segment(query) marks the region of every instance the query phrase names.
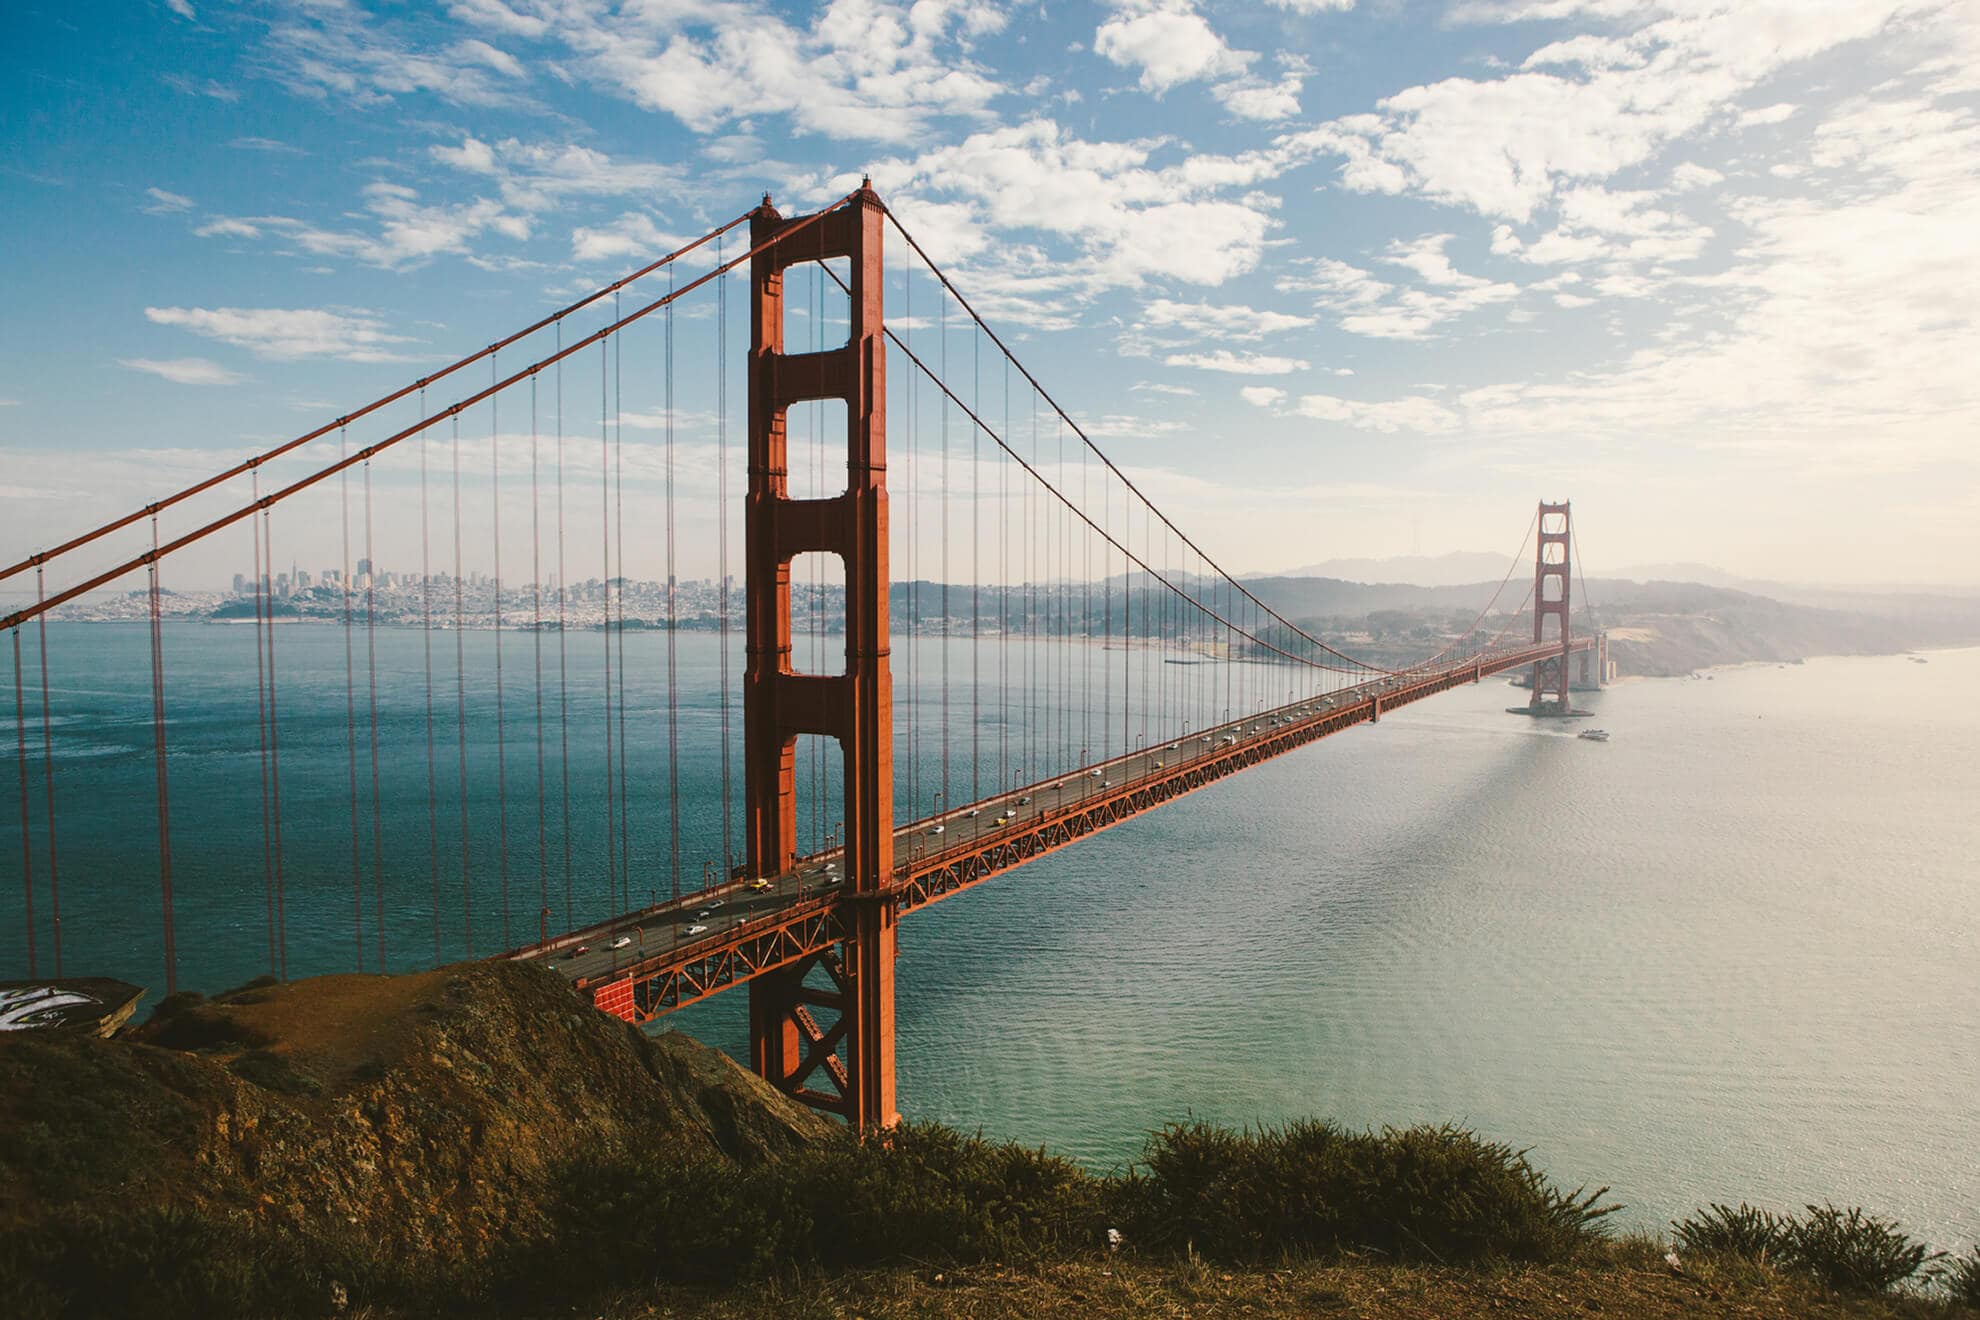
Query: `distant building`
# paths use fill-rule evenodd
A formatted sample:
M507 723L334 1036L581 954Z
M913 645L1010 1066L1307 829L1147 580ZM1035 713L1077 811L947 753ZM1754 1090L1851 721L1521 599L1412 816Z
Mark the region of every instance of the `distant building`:
M247 594L250 588L247 575L240 573L235 573L232 580L232 590L235 595Z

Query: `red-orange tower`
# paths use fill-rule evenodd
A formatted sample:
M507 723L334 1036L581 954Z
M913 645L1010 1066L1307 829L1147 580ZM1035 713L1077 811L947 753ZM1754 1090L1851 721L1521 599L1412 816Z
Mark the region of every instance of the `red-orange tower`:
M744 686L744 766L748 869L756 877L789 872L796 853L795 752L798 735L815 734L836 738L843 756L846 936L835 950L758 977L749 983L752 1063L758 1073L791 1095L863 1127L895 1122L894 1023L895 900L890 892L893 864L891 688L889 645L882 236L885 212L876 194L864 186L849 203L776 246L763 247L792 225L766 201L752 216L751 329L746 537L747 665ZM845 669L842 675L799 674L792 667L790 572L793 557L812 551L840 555L846 584ZM784 274L792 264L850 259L849 340L841 347L810 353L785 353ZM840 494L810 500L789 497L786 420L790 405L812 400L843 400L846 406L847 486ZM837 1020L822 1029L812 1009L829 1009ZM814 969L829 977L829 985L805 984Z
M1561 652L1535 663L1529 709L1534 714L1568 714L1572 709L1569 696L1570 569L1571 501L1554 504L1543 502L1539 504L1535 586L1533 598L1534 642L1547 641L1545 626L1550 617L1558 620L1557 632Z

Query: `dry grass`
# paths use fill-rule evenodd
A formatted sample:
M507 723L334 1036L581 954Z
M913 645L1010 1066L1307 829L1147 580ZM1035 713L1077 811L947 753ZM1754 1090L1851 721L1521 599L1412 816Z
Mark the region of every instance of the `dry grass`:
M1123 1258L1022 1267L904 1268L777 1280L721 1293L662 1290L586 1307L583 1314L607 1320L668 1317L683 1320L1146 1320L1378 1317L1382 1320L1461 1320L1611 1316L1658 1320L1737 1316L1744 1320L1942 1320L1969 1314L1935 1301L1839 1299L1802 1280L1757 1267L1690 1262L1678 1273L1645 1245L1617 1244L1606 1260L1579 1267L1537 1267L1499 1271L1468 1271L1372 1264L1294 1264L1275 1269L1225 1270L1192 1260L1151 1265Z
M267 1050L287 1059L299 1070L319 1080L332 1094L344 1090L360 1068L388 1066L411 1044L427 1017L419 1008L437 998L449 975L446 970L391 976L348 974L319 977L276 986L246 988L217 997L200 1011L222 1015L268 1041Z

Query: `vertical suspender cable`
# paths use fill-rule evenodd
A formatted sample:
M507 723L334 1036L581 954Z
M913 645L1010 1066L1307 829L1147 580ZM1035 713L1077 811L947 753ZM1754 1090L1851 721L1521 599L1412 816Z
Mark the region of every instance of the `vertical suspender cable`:
M941 802L945 810L950 802L950 602L949 529L950 473L949 399L946 390L942 394L939 432L941 448L938 477L941 487L939 526L941 545L939 565L942 576L940 603L942 611L941 638ZM938 306L938 333L940 337L940 371L946 385L947 334L946 327L947 298L943 296Z
M675 425L673 307L671 300L665 310L665 551L667 639L669 848L672 897L678 901L681 894L678 714L675 506ZM669 297L675 288L675 276L671 263L669 267Z
M731 766L731 714L727 444L727 312L726 273L717 277L718 483L718 541L720 661L720 714L722 807L722 883L727 883L733 871L733 838ZM718 271L726 264L721 240L718 236Z
M490 471L491 481L493 640L495 677L495 727L497 756L498 872L502 904L502 948L512 948L510 887L506 800L506 742L503 655L502 574L501 561L499 393L489 397L491 438ZM491 385L499 380L498 354L491 352Z
M539 914L546 927L549 908L547 869L547 815L545 761L545 732L543 706L543 622L539 461L539 407L538 374L532 373L530 380L531 417L530 468L531 477L532 581L532 637L534 672L534 704L539 892Z
M631 872L629 824L629 790L625 687L626 575L623 539L623 425L622 394L623 334L613 337L614 371L613 415L614 419L615 550L619 573L619 614L617 640L620 848L625 890L625 910L631 910L634 905L630 897ZM615 320L619 312L619 293L614 293Z
M148 571L152 669L152 685L158 836L166 990L168 996L176 993L176 957L173 912L172 876L164 687L164 661L159 581L157 516L154 510L151 520L153 549Z
M279 710L277 696L277 672L273 599L271 594L268 601L267 656L267 723L269 786L268 808L272 829L276 935L276 976L286 981L286 924L284 854L282 838L279 745ZM262 562L265 586L272 586L273 563L271 510L264 506L262 512Z
M981 458L981 427L971 426L972 444L969 487L971 539L971 802L981 801L980 780L980 666L981 658L980 609L980 501L978 488ZM972 406L981 416L980 330L972 330L972 365L973 369Z
M813 851L822 851L825 822L826 755L825 740L814 736L811 740L813 759ZM812 555L812 640L813 672L821 671L824 661L822 556ZM812 420L813 492L821 495L825 489L825 445L823 424L824 406L823 401L812 401ZM816 313L811 319L811 338L814 349L822 347L825 300L822 266L812 265L812 285L815 295ZM823 244L823 229L815 229L821 248ZM850 315L847 334L850 340Z
M356 971L363 971L362 871L355 740L355 708L352 570L350 550L348 473L347 469L339 473L341 535L339 568L342 599L342 627L346 669L347 798L348 802ZM347 428L339 426L340 458L348 456Z
M907 547L907 637L905 714L908 772L907 819L913 821L918 800L917 671L918 592L917 573L917 556L919 532L917 521L917 466L914 450L919 373L908 373L906 387L905 472L907 495L905 526ZM914 329L912 306L912 268L904 264L903 277L904 295L903 318L904 333L912 340Z
M44 611L37 618L40 674L45 808L45 837L50 889L54 975L59 978L63 975L62 931L55 807L55 785L52 755L52 724L48 678L47 615ZM36 592L38 606L46 598L43 566L36 565Z
M454 630L456 657L457 723L457 752L464 945L467 957L473 957L471 894L471 870L465 698L464 631L464 568L462 550L459 422L457 412L452 419L453 513L454 568L453 581L455 604Z
M431 436L423 433L420 439L422 634L424 663L428 822L429 826L429 867L432 890L433 954L436 966L441 962L441 903L437 814L437 763L433 684L432 627L432 578L430 562L430 502L428 480L428 464ZM420 414L425 415L423 388L420 394Z
M999 792L1008 784L1009 740L1009 601L1011 589L1009 538L1009 462L1001 457L998 461L999 477L999 703L999 764L996 784ZM1006 358L1003 376L1004 434L1009 435L1009 362Z
M27 758L23 671L20 638L20 630L17 626L12 633L15 679L16 732L23 866L24 902L25 917L24 924L28 974L30 978L37 976L36 947L30 819L31 815Z
M264 647L264 629L270 625L264 618L264 588L260 527L250 518L249 527L253 555L255 625L254 642L257 664L258 733L260 757L261 810L264 851L264 878L269 966L270 975L275 974L277 966L274 874L270 830L268 693ZM254 500L259 503L258 463L252 473Z
M374 557L371 460L367 459L363 466L364 530L364 556L370 570L365 587L365 620L367 660L370 782L374 893L375 967L380 974L386 971L382 833L382 801L378 728L377 679L375 640L375 591L379 574Z
M565 927L569 929L575 926L570 808L568 662L567 643L568 621L568 579L566 559L564 449L562 406L562 357L555 367L556 455L556 514L557 550L556 595L559 643L558 650L562 860L566 907ZM561 355L561 324L556 333L557 348Z
M609 353L606 341L600 340L600 367L601 557L601 602L602 610L605 795L605 840L608 887L607 916L621 910L618 906L618 874L615 832L616 808L613 709L612 634L612 583L610 481Z

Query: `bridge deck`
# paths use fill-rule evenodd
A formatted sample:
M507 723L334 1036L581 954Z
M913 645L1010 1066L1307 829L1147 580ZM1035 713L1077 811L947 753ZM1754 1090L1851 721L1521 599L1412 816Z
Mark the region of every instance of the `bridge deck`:
M1561 653L1558 641L1490 653L1430 671L1376 680L1216 726L903 826L895 834L896 860L891 895L905 914L1221 779L1358 724L1373 722L1385 711ZM842 914L847 904L879 899L843 888L835 851L801 858L793 870L758 888L742 879L625 914L501 956L544 961L607 1012L634 1021L646 1021L837 944L845 936ZM1592 638L1572 638L1569 651L1586 650Z

